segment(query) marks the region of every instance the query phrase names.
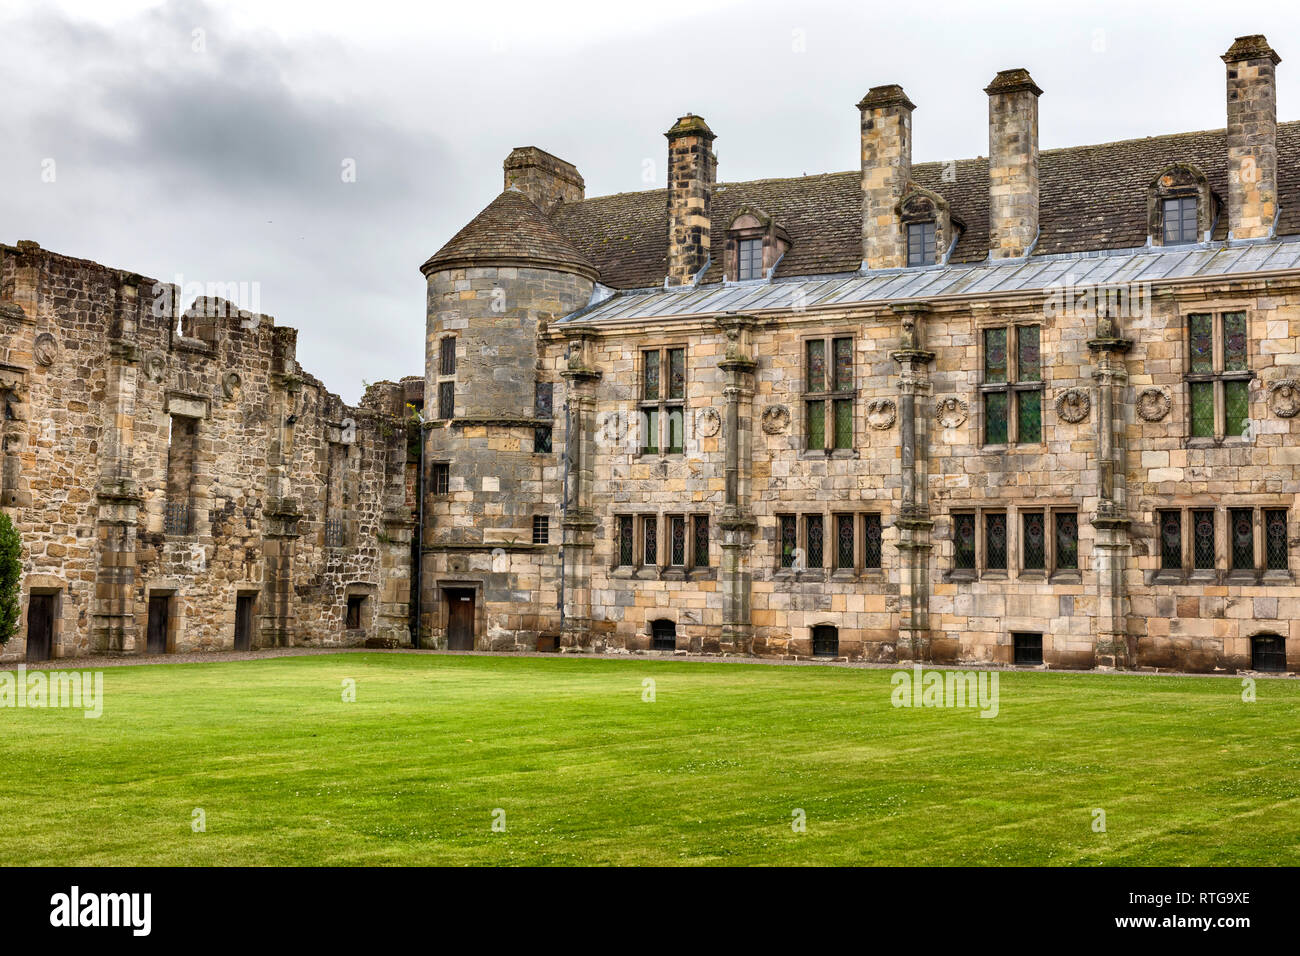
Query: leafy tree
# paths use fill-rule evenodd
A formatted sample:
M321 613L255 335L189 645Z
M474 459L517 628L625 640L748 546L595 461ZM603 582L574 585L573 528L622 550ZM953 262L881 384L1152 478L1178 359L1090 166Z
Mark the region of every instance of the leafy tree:
M8 514L0 511L0 645L6 644L17 631L20 613L19 591L22 568L21 556L22 546L20 537Z

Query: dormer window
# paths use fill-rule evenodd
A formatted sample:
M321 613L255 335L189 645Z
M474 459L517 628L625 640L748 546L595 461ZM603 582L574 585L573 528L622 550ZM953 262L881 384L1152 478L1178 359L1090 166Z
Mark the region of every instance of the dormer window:
M1196 196L1185 196L1163 200L1163 244L1168 245L1198 242L1198 205Z
M907 246L908 250L907 263L908 267L933 265L936 260L936 225L934 221L908 223L907 228Z
M738 257L738 279L742 281L762 278L764 274L763 263L763 242L761 238L739 240Z

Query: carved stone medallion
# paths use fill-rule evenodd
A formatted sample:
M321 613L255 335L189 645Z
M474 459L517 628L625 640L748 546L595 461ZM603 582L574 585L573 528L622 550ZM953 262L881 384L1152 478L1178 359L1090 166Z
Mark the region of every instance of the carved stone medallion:
M892 399L876 399L867 404L867 422L872 429L881 430L886 430L893 426L897 417L897 405Z
M790 411L785 405L768 405L762 413L762 426L765 433L773 435L780 434L786 431L790 424Z
M1088 416L1090 409L1090 395L1086 389L1078 388L1069 388L1060 393L1056 399L1055 406L1059 418L1067 423L1076 424L1085 420Z
M938 401L936 408L936 419L943 428L955 428L960 426L968 420L969 414L969 407L968 402L955 396L949 396Z
M1136 405L1138 414L1144 420L1150 422L1156 422L1166 418L1171 408L1171 398L1166 390L1155 387L1148 387L1138 394Z
M1286 418L1295 417L1300 411L1300 382L1292 379L1286 379L1272 383L1269 387L1268 403L1272 412L1279 417Z
M166 357L161 351L150 351L145 357L143 363L143 370L147 378L155 382L162 382L166 367Z
M719 432L721 425L721 417L718 411L710 406L699 410L696 416L696 427L698 435L706 438L715 436Z
M33 357L36 363L44 367L48 367L52 365L57 357L58 347L57 341L51 333L45 332L36 337L33 348Z

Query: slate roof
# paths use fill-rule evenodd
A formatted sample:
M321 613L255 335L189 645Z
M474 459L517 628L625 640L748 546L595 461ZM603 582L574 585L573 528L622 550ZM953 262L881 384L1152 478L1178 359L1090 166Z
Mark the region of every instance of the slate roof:
M1040 152L1040 239L1034 250L1035 257L1141 247L1147 238L1147 188L1153 179L1176 161L1200 167L1223 206L1214 233L1215 240L1226 239L1227 155L1225 130L1220 129ZM712 212L716 239L737 210L746 204L761 208L788 232L794 244L775 270L775 279L852 272L861 266L861 173L854 171L793 178L717 184ZM555 208L549 219L578 252L599 270L601 283L616 290L660 287L667 272L667 191L661 189L599 197ZM988 249L988 159L978 158L945 163L915 163L912 180L942 195L965 227L950 262L984 262ZM1282 211L1277 230L1279 236L1300 235L1300 121L1278 124L1279 184ZM705 283L721 281L720 256L715 255Z
M518 190L510 189L503 192L445 245L425 262L421 269L426 275L433 270L468 266L511 265L557 266L596 278L598 269L583 253L579 251L528 197Z

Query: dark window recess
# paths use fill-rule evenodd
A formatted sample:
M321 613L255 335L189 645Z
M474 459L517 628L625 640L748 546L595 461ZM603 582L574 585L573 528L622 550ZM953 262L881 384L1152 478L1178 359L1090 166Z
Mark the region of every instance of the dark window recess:
M879 569L882 565L882 538L881 515L872 513L864 515L864 543L863 566L867 569Z
M1251 668L1258 671L1283 672L1287 671L1285 644L1285 639L1278 635L1260 635L1251 638Z
M652 621L652 650L676 650L676 627L675 622L663 619Z
M1266 567L1270 570L1287 570L1289 566L1289 555L1287 521L1287 512L1283 510L1265 510L1264 515L1266 542Z
M1024 569L1029 570L1044 570L1046 557L1045 516L1040 512L1027 512L1022 515L1023 535L1023 553Z
M658 544L657 533L658 529L657 520L654 516L648 516L642 519L643 531L643 565L648 566L658 566Z
M1216 568L1216 551L1214 513L1210 510L1192 512L1193 534L1194 568L1203 570Z
M532 544L549 544L549 517L542 515L534 515L532 521Z
M985 517L986 540L985 545L985 565L988 570L1007 570L1007 522L1005 513L987 513Z
M346 620L346 628L350 630L360 629L362 626L362 613L366 597L363 595L350 595L347 597Z
M738 242L738 279L743 280L758 279L763 277L762 256L762 239L745 239Z
M822 515L810 515L805 517L807 542L807 568L823 568L824 550L824 531Z
M670 566L684 566L686 562L686 518L679 516L670 517Z
M328 547L342 547L345 542L344 521L341 519L325 519L325 545Z
M450 420L454 415L454 382L450 381L439 382L438 389L438 417L442 420Z
M854 524L855 519L853 515L836 515L836 561L834 566L838 569L851 570L855 569Z
M1165 245L1191 243L1197 242L1197 197L1180 197L1163 200L1163 241Z
M812 651L814 657L838 657L838 629L832 625L818 625L812 628Z
M1161 570L1182 570L1182 530L1181 513L1176 511L1164 511L1159 513L1159 523Z
M440 341L440 375L454 375L456 370L456 338L447 336Z
M1231 533L1231 567L1235 570L1250 570L1255 568L1254 553L1254 534L1253 513L1252 509L1231 509L1229 513Z
M433 463L431 474L433 495L445 495L449 493L449 463Z
M795 560L795 552L797 548L797 529L796 520L793 515L783 515L778 518L779 533L780 567L785 568L793 567Z
M707 516L695 516L694 521L693 564L697 567L708 567L710 563L709 550L709 520Z
M534 417L538 419L553 419L553 397L554 387L553 383L543 382L536 382L535 387L535 402ZM548 454L552 452L552 426L548 424L539 424L534 427L534 452Z
M634 562L634 545L633 518L629 516L620 516L618 520L618 564L622 566L631 566Z
M1077 514L1070 512L1062 512L1055 515L1056 538L1056 569L1061 570L1078 570L1078 529Z
M1039 665L1043 663L1042 646L1042 633L1017 633L1013 635L1014 657L1014 663L1018 665Z
M534 431L534 452L540 454L548 454L552 452L552 426L535 426Z
M191 509L187 502L170 501L165 504L165 533L171 535L185 535L190 533L191 521Z
M974 570L976 566L976 542L975 515L971 513L962 513L953 515L954 565L957 570Z
M908 266L921 266L934 264L936 260L936 234L934 222L910 223L907 228L908 252Z

